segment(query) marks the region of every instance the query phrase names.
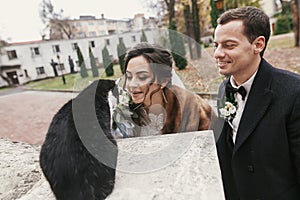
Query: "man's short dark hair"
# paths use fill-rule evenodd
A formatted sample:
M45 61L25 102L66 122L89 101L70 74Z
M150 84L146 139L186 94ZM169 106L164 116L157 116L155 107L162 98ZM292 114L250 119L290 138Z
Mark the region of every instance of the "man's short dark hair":
M266 45L264 50L265 50L269 39L271 30L270 28L270 24L269 17L261 10L255 7L251 6L246 6L248 7L244 7L232 9L225 12L218 18L217 23L221 25L222 25L235 20L240 20L243 22L244 26L244 33L250 43L252 43L256 38L260 36L264 36L265 38L265 43ZM261 51L261 56L263 55L264 51Z

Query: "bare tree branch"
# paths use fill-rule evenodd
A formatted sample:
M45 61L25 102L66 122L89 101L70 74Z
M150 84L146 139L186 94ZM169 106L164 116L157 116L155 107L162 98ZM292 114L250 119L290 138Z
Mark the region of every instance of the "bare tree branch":
M40 12L39 10L40 17L44 25L43 34L44 35L49 35L51 29L52 29L57 32L61 32L66 35L66 37L70 39L71 38L73 34L71 25L67 22L68 17L65 17L62 8L59 12L55 12L54 7L50 0L43 0L41 4L40 5ZM61 38L57 38L57 35L56 37L52 39L63 39ZM51 40L51 34L49 37ZM63 35L59 36L63 38Z

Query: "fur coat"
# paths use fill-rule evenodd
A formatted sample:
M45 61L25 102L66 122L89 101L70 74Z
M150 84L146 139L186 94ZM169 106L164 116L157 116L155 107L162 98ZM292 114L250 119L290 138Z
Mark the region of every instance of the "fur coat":
M210 124L213 113L211 106L203 99L198 95L180 87L174 85L163 89L164 97L163 105L159 105L162 107L162 112L156 114L149 112L149 108L144 108L138 105L138 109L132 109L135 113L135 117L132 118L134 126L127 126L127 129L123 131L123 134L119 134L119 137L127 136L124 137L130 137L145 136L165 134L174 133L185 132L189 132L201 130L206 130L210 128Z
M164 92L168 103L165 103L164 107L166 111L166 119L165 124L162 130L162 134L169 133L185 132L201 130L205 130L209 129L211 120L212 112L213 112L211 106L203 99L198 95L180 87L174 85L168 88L165 88Z

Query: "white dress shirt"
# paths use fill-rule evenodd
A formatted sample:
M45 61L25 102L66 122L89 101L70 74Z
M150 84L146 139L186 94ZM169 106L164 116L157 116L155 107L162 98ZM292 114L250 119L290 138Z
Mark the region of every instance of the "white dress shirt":
M242 100L242 96L238 93L239 92L235 93L235 98L237 102L237 109L235 117L232 122L232 134L233 143L235 143L236 138L239 125L244 109L246 103L248 98L248 95L250 91L253 81L256 75L257 71L251 76L251 77L249 80L239 86L237 86L232 76L230 78L230 82L231 84L234 88L238 88L242 86L244 87L247 93L245 100Z

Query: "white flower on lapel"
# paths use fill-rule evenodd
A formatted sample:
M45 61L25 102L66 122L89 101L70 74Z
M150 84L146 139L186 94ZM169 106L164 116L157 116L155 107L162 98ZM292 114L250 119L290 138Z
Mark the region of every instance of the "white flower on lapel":
M227 101L223 104L225 105L219 109L220 113L220 116L225 119L225 120L230 121L235 117L237 109L236 104L236 102L232 103L232 102Z

